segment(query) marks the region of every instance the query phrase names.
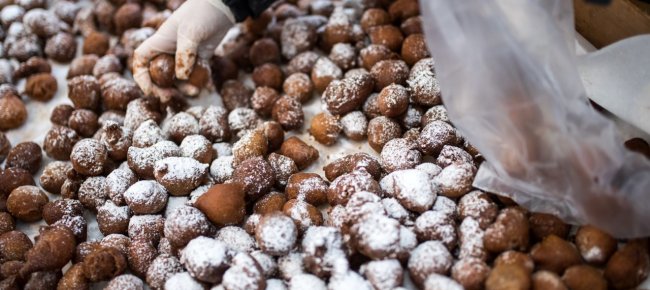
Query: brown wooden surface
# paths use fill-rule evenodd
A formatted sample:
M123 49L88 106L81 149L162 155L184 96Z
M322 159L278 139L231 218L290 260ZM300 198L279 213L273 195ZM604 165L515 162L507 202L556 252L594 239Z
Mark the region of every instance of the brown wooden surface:
M628 37L641 34L646 34L650 33L650 4L635 0L613 0L610 5L606 6L590 4L582 0L574 0L576 30L588 40L596 47L599 48Z

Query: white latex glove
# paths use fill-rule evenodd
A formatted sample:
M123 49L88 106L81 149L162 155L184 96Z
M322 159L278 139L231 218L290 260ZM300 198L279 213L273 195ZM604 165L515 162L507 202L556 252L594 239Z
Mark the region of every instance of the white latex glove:
M134 52L133 67L133 75L136 82L146 95L152 95L159 96L164 94L165 90L152 83L149 73L149 62L156 56L162 53L175 54L175 75L178 80L187 80L197 59L207 61L212 57L216 48L235 22L234 16L228 7L220 0L188 0L177 9L160 27L157 32L141 44Z

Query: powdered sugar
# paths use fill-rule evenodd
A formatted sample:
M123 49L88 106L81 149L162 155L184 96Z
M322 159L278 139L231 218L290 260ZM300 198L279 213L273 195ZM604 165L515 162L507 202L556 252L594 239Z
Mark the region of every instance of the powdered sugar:
M205 290L204 286L193 278L188 272L180 272L182 273L177 273L173 275L166 281L164 285L164 289L169 289L169 290L173 289L196 290Z
M414 169L404 170L396 171L388 175L381 180L380 185L385 192L394 197L406 208L410 210L421 212L425 211L430 208L433 204L437 195L433 188L429 179L430 177L424 172Z
M53 8L55 15L62 20L68 23L72 23L80 9L81 9L81 5L73 2L67 1L58 1L54 3Z
M137 182L128 188L126 192L123 194L125 201L134 212L140 214L156 213L163 209L166 203L167 197L168 197L167 192L161 184L155 181L149 180L143 180ZM141 210L141 206L147 209L145 210ZM164 200L164 203L160 203L160 200Z
M280 35L282 54L285 58L290 59L302 52L309 50L315 43L317 39L317 36L314 28L301 21L298 19L290 19L285 22Z
M394 289L402 284L403 274L403 270L399 261L395 259L386 259L388 260L373 261L369 262L362 267L361 271L366 278L371 282L376 289Z
M332 227L314 226L307 229L302 240L302 250L304 254L305 262L314 273L321 275L329 275L335 273L343 273L349 270L348 260L343 249L343 242L342 235L339 229Z
M414 280L422 282L430 275L435 273L440 274L445 274L448 272L452 265L453 258L445 246L440 241L428 241L419 245L412 251L411 256L408 261L408 268Z
M231 268L226 271L224 275L222 285L227 289L237 290L256 289L261 289L264 284L264 277L258 264L251 256L245 253L238 253L233 259Z
M102 206L98 208L98 220L101 215L102 222L107 222L108 224L119 223L129 220L131 216L130 209L126 206L119 206L111 201L106 201Z
M342 78L343 74L342 70L333 62L329 58L325 57L320 57L314 65L312 73L312 79L329 78L333 80Z
M77 239L79 241L85 240L86 238L87 227L87 223L83 216L74 216L64 215L63 217L54 223L54 225L62 225L70 229Z
M417 149L417 144L407 139L401 138L396 138L387 142L382 149L380 156L380 162L383 169L387 172L392 172L397 170L412 169L421 162L422 154Z
M298 234L297 229L292 219L282 214L276 214L272 215L268 215L263 217L256 228L256 239L261 249L266 253L272 255L279 256L287 254L293 247L297 239Z
M25 13L25 9L22 7L18 5L8 5L4 7L0 13L0 19L2 23L5 27L7 27L14 22L19 21L21 21Z
M127 155L128 155L128 163L130 168L142 178L152 178L154 163L167 157L180 156L180 148L174 143L170 141L161 141L152 146L145 148L129 147Z
M211 238L201 236L190 241L181 253L181 262L193 276L200 280L212 283L217 283L221 281L221 276L227 267L226 245L221 242Z
M427 290L464 290L463 286L457 282L445 276L435 273L431 273L433 274L429 275L424 284L424 289Z
M151 146L161 141L165 140L162 130L155 121L151 120L146 120L138 126L138 128L134 131L132 141L133 139L133 146L142 148Z
M348 70L354 66L356 62L356 52L353 46L347 43L336 43L332 48L328 57L341 68L344 70Z
M442 170L439 166L433 163L428 162L424 162L416 166L415 168L428 174L432 179L439 174Z
M352 111L341 118L340 122L342 126L343 131L347 137L354 136L365 136L368 126L368 122L363 112L359 111Z
M350 223L358 222L367 216L374 215L385 215L385 209L380 201L380 197L373 193L365 191L360 191L353 194L350 198L348 202L345 206L346 212L345 220Z
M455 202L451 199L447 197L442 196L438 196L433 206L432 210L438 212L443 213L448 216L452 218L456 218L456 213L457 209L456 202Z
M430 122L435 121L441 121L449 123L450 122L449 117L448 117L446 108L442 105L437 105L428 109L423 117L423 124L421 125L426 125ZM426 123L424 122L426 119Z
M439 165L442 169L452 164L459 163L472 163L473 159L471 155L462 149L454 146L444 145L439 155L436 160L437 165Z
M460 218L471 217L477 221L478 221L482 228L486 228L496 217L498 213L498 208L496 204L490 200L488 196L483 192L476 190L463 196L460 200L458 209Z
M309 274L297 274L291 278L288 289L293 290L300 290L304 289L317 290L326 290L327 288L325 282L316 276Z
M232 146L230 143L222 142L218 142L220 143L216 143L212 144L212 148L213 148L217 155L215 156L231 156L232 154Z
M155 29L148 27L144 27L136 29L130 29L124 32L119 42L122 43L127 51L131 51L135 50L138 46L148 38L155 33Z
M180 145L181 153L182 157L190 157L195 159L198 161L202 161L200 157L206 155L208 150L212 150L212 145L208 139L201 135L191 135L184 138Z
M295 276L304 273L304 267L302 254L296 252L292 252L285 256L280 257L278 261L278 266L280 273L281 277L285 280L291 280Z
M222 228L217 232L216 239L226 244L229 249L237 252L250 253L255 247L255 240L243 229L239 227L235 226L228 226L223 228Z
M191 115L187 113L183 112L179 112L169 119L163 122L162 129L164 135L169 137L177 142L181 142L184 137L191 135L195 135L199 133L199 125L198 120Z
M291 158L275 153L271 153L267 159L274 172L276 183L281 187L286 186L290 176L298 171L297 165L295 163ZM299 192L299 198L304 198L304 192ZM308 183L311 181L307 180L306 182ZM306 185L311 187L311 184Z
M472 218L468 217L463 220L459 228L460 247L459 252L459 259L470 258L477 258L483 260L487 259L487 254L484 248L483 242L484 232L480 227L478 222Z
M23 22L25 26L29 32L34 33L42 37L48 37L53 35L60 31L63 28L68 26L61 21L55 16L53 12L45 10L40 8L36 8L28 11L23 17Z
M411 219L411 213L407 210L394 198L383 198L381 202L386 212L387 216L397 220L404 225L412 225L413 221Z
M247 130L252 130L256 128L259 122L259 119L255 111L249 108L237 108L228 113L228 124L231 130L235 132L243 132Z
M136 215L132 216L129 222L128 231L128 236L132 239L143 238L148 241L159 241L161 237L164 225L165 220L163 216L155 214L157 215Z
M471 164L464 163L460 164L452 164L444 168L441 173L434 178L435 183L440 189L441 194L451 197L459 197L471 190L475 171L475 167Z
M277 279L267 279L266 282L266 290L287 290L287 286L285 285L284 281ZM214 288L210 290L220 290Z
M105 189L106 192L109 197L115 204L120 205L124 204L123 193L132 185L137 181L137 178L133 172L127 168L122 169L118 169L114 170L106 177L105 184L106 184Z
M363 290L373 290L373 288L368 281L355 272L351 271L347 271L347 272L335 275L331 278L328 285L328 289L333 290L344 290L348 289Z
M209 189L212 186L208 185L203 185L198 187L190 193L189 198L189 200L187 200L186 204L192 206L195 204L199 197L206 193Z
M457 140L456 137L456 129L447 123L440 121L434 121L427 124L422 130L418 139L418 143L422 152L428 155L434 155L439 153L445 145L455 144Z
M105 289L114 290L121 290L125 289L134 290L144 290L144 282L139 278L133 275L129 274L122 274L112 279L107 285Z
M188 193L195 188L202 182L207 171L208 165L199 162L193 158L185 157L168 157L166 158L155 162L154 168L154 172L157 181L164 185L167 185L168 190L173 194L178 195L183 195ZM182 187L182 192L179 191L178 187Z
M417 62L412 68L407 82L411 91L411 99L416 103L429 106L438 105L441 103L441 90L437 78L435 77L434 62L432 58L426 58Z
M582 251L583 258L587 261L601 261L605 260L605 253L602 248L596 245L595 245L584 251Z
M275 258L259 250L249 253L256 261L260 266L266 278L274 277L277 272L278 268Z
M217 184L222 183L231 178L234 171L233 162L235 157L231 156L221 156L213 161L210 167L210 172L212 176Z
M385 257L395 255L400 249L400 224L395 220L382 215L374 215L366 216L365 218L352 226L351 231L352 237L360 245L359 250L366 256L379 259Z
M415 221L415 230L420 240L439 240L450 249L455 248L457 236L456 231L456 224L451 217L442 212L430 211L426 211L419 216Z

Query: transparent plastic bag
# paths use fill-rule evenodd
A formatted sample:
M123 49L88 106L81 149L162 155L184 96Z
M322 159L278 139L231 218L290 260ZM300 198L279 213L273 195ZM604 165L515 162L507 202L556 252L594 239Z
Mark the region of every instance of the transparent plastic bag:
M486 160L479 170L473 185L485 190L506 195L531 210L556 214L568 222L594 225L620 238L628 238L650 235L650 169L650 162L639 154L627 151L613 123L593 110L589 104L577 67L574 50L572 1L560 0L496 0L492 1L476 0L451 1L445 0L420 0L427 43L436 63L436 73L443 92L443 100L451 120L463 136L483 154Z

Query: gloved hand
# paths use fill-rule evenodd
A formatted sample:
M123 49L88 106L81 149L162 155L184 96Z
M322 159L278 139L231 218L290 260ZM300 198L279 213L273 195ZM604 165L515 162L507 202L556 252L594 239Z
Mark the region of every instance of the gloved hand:
M235 19L229 8L220 0L188 0L177 9L161 26L156 33L141 44L134 52L133 65L133 76L136 82L146 95L160 96L165 94L165 90L152 83L149 73L149 62L156 56L162 53L175 54L175 75L178 80L187 80L197 59L207 61L213 56L214 51L229 30L235 24Z

